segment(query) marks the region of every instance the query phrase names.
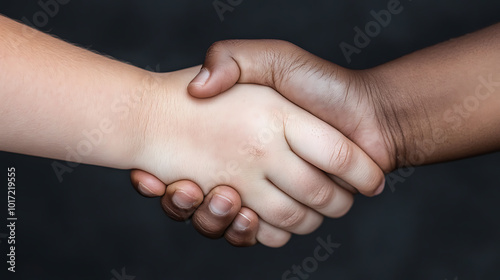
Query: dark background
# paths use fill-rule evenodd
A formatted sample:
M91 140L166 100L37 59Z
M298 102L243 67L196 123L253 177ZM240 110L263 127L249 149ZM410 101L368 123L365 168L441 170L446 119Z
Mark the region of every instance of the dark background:
M308 275L309 279L500 279L500 190L499 185L500 157L498 153L454 162L417 168L413 174L375 198L358 197L352 210L343 218L326 220L320 229L307 236L295 236L284 248L272 249L258 245L252 248L234 248L223 240L212 241L201 236L189 224L173 222L164 215L157 199L147 199L136 194L129 183L128 172L92 166L79 166L60 183L51 168L52 160L0 152L1 182L6 182L7 166L16 166L17 188L17 274L5 273L6 238L0 239L0 275L0 279L112 279L125 268L126 274L139 279L280 279L285 271L311 257L318 243L315 238L331 236L332 240L342 245L324 262L320 262L317 270ZM131 63L140 67L170 71L200 64L208 47L217 40L233 38L277 38L290 41L330 61L352 68L365 68L377 65L430 45L500 22L500 1L401 1L404 11L393 16L389 25L359 54L352 56L352 63L348 64L339 48L342 41L352 44L355 26L363 27L372 18L369 11L386 9L388 1L255 1L245 0L232 11L224 13L224 21L220 20L212 1L124 1L75 0L60 6L59 12L40 28L63 39ZM16 1L0 1L0 12L14 19L31 18L42 8L35 1ZM7 208L5 190L0 207ZM1 225L7 212L2 208ZM4 226L0 226L0 234L8 232Z

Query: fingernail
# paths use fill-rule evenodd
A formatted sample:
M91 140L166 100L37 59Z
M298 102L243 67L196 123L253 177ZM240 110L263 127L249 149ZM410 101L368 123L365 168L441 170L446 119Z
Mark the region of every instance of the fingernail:
M191 209L196 201L195 199L183 191L180 191L178 190L174 192L172 199L173 203L178 207L182 209Z
M231 209L233 205L233 203L227 198L220 195L214 195L211 200L209 206L210 210L215 214L221 216L226 215Z
M375 195L378 195L382 193L384 189L385 185L385 178L383 182L380 186L379 186L375 192L374 196Z
M138 189L141 194L145 196L152 197L156 196L148 187L141 182L139 182L138 185Z
M196 77L192 80L191 84L197 85L198 86L204 86L210 76L210 72L205 68L202 68Z
M243 231L247 229L250 226L251 220L243 214L239 212L233 223L234 228L239 231Z

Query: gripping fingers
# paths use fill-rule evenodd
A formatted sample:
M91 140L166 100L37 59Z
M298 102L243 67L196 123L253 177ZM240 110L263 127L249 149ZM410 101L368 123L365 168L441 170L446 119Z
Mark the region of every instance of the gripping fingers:
M200 188L194 183L190 181L184 181L179 181L172 184L167 187L165 195L161 199L161 204L163 209L169 217L175 220L180 221L188 220L197 208L203 201L204 195Z
M271 164L271 169L268 176L272 183L299 202L313 209L326 216L336 218L342 216L351 208L353 201L353 197L351 193L338 185L323 172L314 166L299 157L291 151L285 157L281 157Z
M234 246L241 247L245 247L255 245L257 242L256 236L259 229L259 219L257 214L248 208L242 207L230 226L227 229L224 236L227 241Z
M286 123L285 132L288 143L293 151L305 160L328 173L333 174L360 191L363 195L372 196L381 193L385 180L383 173L376 163L357 146L338 131L329 125L306 112L298 112L289 117Z
M192 222L195 229L203 235L210 238L219 238L223 236L225 231L231 224L240 211L241 205L239 194L232 188L225 186L220 186L213 189L207 196L203 203L197 209L193 216Z
M274 226L291 232L297 234L306 234L311 232L317 228L322 222L324 216L298 202L283 192L266 179L262 179L260 182L253 185L241 188L239 191L243 201L243 205L250 208L259 214L260 219Z
M291 233L281 229L273 226L260 219L259 222L259 228L256 237L257 241L266 246L276 248L284 246L291 238Z
M135 169L130 171L130 176L132 184L137 191L142 195L146 197L158 197L164 195L166 189L166 185L160 180L153 175L144 171Z

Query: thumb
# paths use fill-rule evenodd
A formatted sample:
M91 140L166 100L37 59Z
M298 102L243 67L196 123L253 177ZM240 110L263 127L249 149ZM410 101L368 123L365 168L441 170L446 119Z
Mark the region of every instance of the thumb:
M279 40L228 40L214 43L208 50L206 56L203 66L200 72L188 86L188 90L191 95L201 98L212 97L227 90L237 83L253 83L271 87L280 92L280 81L287 80L292 73L288 72L286 68L292 67L293 61L302 64L305 62L297 61L297 57L304 58L314 56L288 42Z
M204 63L198 75L192 80L188 86L188 91L192 96L200 98L208 98L219 94L229 89L239 81L240 75L240 70L239 66L233 57L232 53L234 41L222 41L215 43L208 49ZM246 54L242 53L243 57Z

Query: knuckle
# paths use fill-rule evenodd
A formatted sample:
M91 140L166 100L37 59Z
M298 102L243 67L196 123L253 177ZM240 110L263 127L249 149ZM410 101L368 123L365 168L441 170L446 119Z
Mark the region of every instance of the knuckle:
M343 140L341 140L336 144L331 152L328 167L332 173L337 174L342 174L348 170L350 166L352 159L352 148L350 144Z
M270 238L270 240L268 242L264 243L266 245L274 248L278 248L283 246L286 244L287 244L291 237L291 235L283 235L278 237Z
M334 192L334 188L328 184L325 183L319 187L315 187L315 188L311 190L310 195L309 205L315 209L319 209L323 208L329 204L332 200Z
M289 241L291 237L291 233L277 228L271 225L268 225L264 222L259 228L256 234L256 241L266 246L276 248L280 247L284 245Z
M213 57L215 55L220 52L223 47L223 42L221 42L220 41L212 44L208 49L206 53L206 59Z
M293 232L299 235L305 235L309 234L313 232L319 228L323 222L324 218L321 214L316 214L319 216L317 221L313 224L312 224L308 227L303 229L299 232Z
M266 68L266 71L261 72L261 80L265 81L266 85L273 85L279 87L285 82L289 81L295 72L301 64L300 63L293 53L282 51L286 48L282 44L277 48L273 47L266 49L263 53L261 64L271 66Z
M332 218L339 218L343 216L348 213L350 209L351 209L354 202L354 198L352 194L350 195L349 195L347 199L344 201L345 205L336 211L332 215L328 215Z
M222 41L218 41L212 44L207 51L207 52L206 56L209 57L224 51L231 47L236 47L240 45L241 44L240 40L224 40Z
M304 210L298 207L294 207L285 211L279 211L278 218L278 223L277 223L279 228L288 229L292 228L304 221L306 215Z
M260 80L264 81L264 84L274 86L278 84L283 78L283 74L284 68L280 66L283 64L283 60L282 56L280 52L273 49L268 49L263 52L262 60L258 62L263 65L268 65L271 67L266 67L261 73Z

